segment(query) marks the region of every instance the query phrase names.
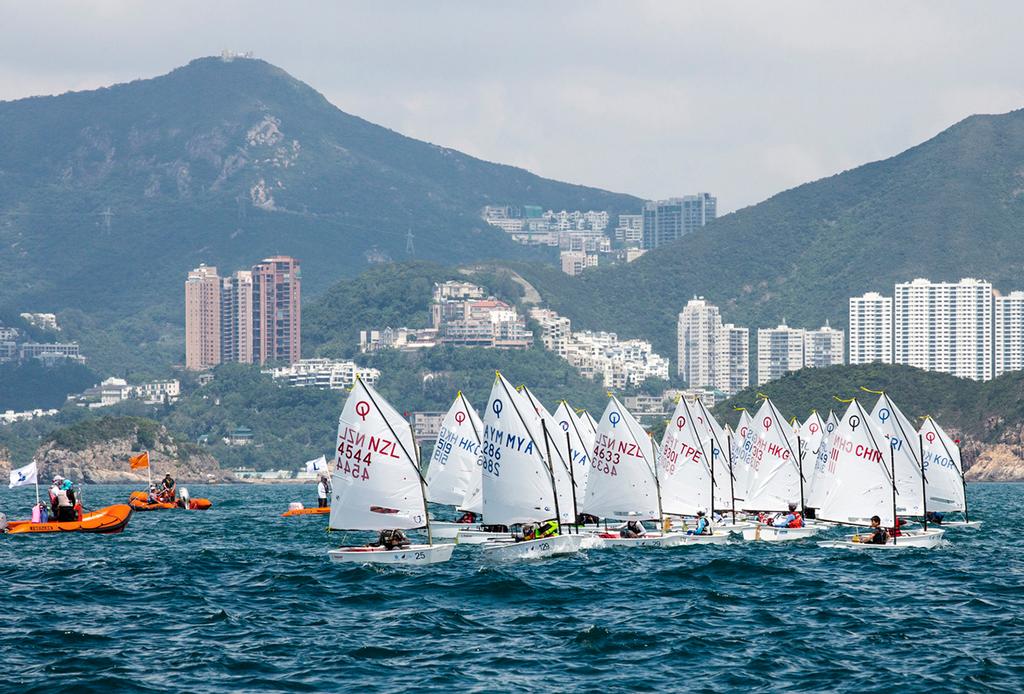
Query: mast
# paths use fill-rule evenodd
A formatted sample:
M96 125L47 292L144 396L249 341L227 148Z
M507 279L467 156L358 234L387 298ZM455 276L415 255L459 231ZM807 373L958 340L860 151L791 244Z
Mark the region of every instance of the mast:
M654 456L653 461L653 475L655 483L658 506L658 523L662 533L664 531L664 517L660 487L660 482L658 477L657 466L658 452L654 443L653 437L649 436L649 439Z
M556 522L558 529L558 534L562 535L560 512L558 500L558 494L554 476L550 452L550 437L547 430L546 423L546 418L541 417L543 435L545 440L546 458L546 462L549 473L551 477L552 487L554 495L554 502Z
M894 521L893 532L893 545L897 544L897 539L896 532L899 527L899 520L897 514L897 503L896 498L897 494L895 468L895 445L890 438L890 459L892 479L892 505Z
M571 440L569 432L566 431L567 448L570 457L569 466L573 506L573 526L578 523L579 516L577 504L576 487L574 475L574 465L572 459ZM579 533L579 529L577 526L577 534Z
M732 510L732 519L734 525L736 522L735 490L733 468L732 435L731 430L727 438L729 462L730 478L730 490Z
M927 531L927 518L928 514L927 505L927 483L925 475L923 443L923 435L918 434L919 442L919 448L920 456L919 460L922 478L922 508L923 518L922 525L924 530Z
M801 437L797 435L798 467L801 471L800 478L800 509L802 514L806 514L806 510L804 502L805 495L804 492L804 478L802 472L802 466L804 451L803 452Z

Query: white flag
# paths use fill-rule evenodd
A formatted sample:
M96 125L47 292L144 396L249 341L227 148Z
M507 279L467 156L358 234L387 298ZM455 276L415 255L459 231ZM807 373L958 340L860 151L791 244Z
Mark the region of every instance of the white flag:
M36 462L33 462L28 465L10 472L10 488L35 484L38 482L38 472Z
M316 459L305 462L305 468L307 472L315 472L326 471L327 467L326 459L324 455L323 455Z

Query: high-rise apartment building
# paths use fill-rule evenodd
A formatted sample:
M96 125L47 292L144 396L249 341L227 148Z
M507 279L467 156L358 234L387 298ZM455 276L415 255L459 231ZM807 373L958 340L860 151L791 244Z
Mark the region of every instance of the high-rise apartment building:
M186 328L186 368L193 370L209 369L223 362L260 363L272 362L290 364L298 360L301 354L300 274L298 260L286 257L275 257L264 260L249 271L237 271L229 277L219 278L216 268L202 265L190 272L185 284Z
M644 204L642 224L643 249L651 249L672 242L701 227L716 217L717 199L708 193L699 194L658 201L649 201Z
M804 368L820 368L835 365L840 365L844 363L844 335L843 331L831 328L826 320L826 325L816 330L806 330L804 334Z
M253 338L252 334L253 316L253 280L251 271L237 271L232 276L221 279L220 304L220 331L221 337L220 362L253 363Z
M995 297L994 340L994 376L998 377L1004 373L1024 369L1024 291L1015 291L1005 296Z
M991 283L971 278L961 279L959 283L933 282L920 278L908 283L900 283L895 285L893 334L894 338L894 362L977 380L992 379L992 342L993 300Z
M693 297L678 315L677 330L677 339L678 355L677 372L688 384L691 388L713 386L715 378L717 336L722 324L719 309L701 297Z
M189 272L185 284L185 330L186 368L192 370L202 370L218 365L221 360L221 327L220 280L215 267L202 265Z
M757 365L758 385L777 379L789 372L801 369L804 365L804 330L789 327L783 323L775 328L758 329L758 360Z
M677 343L678 351L677 374L683 377L691 388L715 388L731 395L749 386L749 334L747 329L730 324L723 325L718 308L701 297L693 297L679 314L677 326Z
M301 272L298 260L285 256L275 256L264 260L252 267L252 293L253 315L252 327L253 361L260 364L271 363L290 364L299 360L301 353Z
M893 363L892 321L893 299L875 292L871 292L859 297L850 297L849 302L849 364L884 363Z
M749 345L749 332L747 328L728 323L721 326L718 332L715 353L715 370L714 387L729 395L733 395L749 386L749 364L750 360Z

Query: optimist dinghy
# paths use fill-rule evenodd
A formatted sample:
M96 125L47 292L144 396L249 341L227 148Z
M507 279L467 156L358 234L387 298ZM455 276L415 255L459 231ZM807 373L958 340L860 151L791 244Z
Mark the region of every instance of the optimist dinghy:
M897 430L890 430L889 437L885 436L875 422L880 420L880 408L876 407L875 417L869 417L857 400L853 398L846 413L830 437L828 464L819 472L825 489L819 514L822 519L850 525L867 526L872 516L877 516L883 528L896 527L899 489L901 476L896 457L896 450L900 445ZM918 531L903 531L897 536L890 535L885 545L868 542L869 534L859 533L839 540L819 542L820 547L887 550L906 547L933 548L940 544L944 531L935 527ZM905 486L906 497L900 502L909 507L923 506L923 479L915 499L912 486ZM882 442L888 443L889 456L883 454ZM881 413L887 418L893 414ZM904 466L904 480L907 474Z
M360 530L375 531L426 527L428 544L410 544L392 548L376 545L342 547L328 552L330 559L337 562L417 565L445 562L450 560L455 544L434 544L427 512L426 483L419 470L418 447L410 424L370 386L358 377L339 419L337 452L332 477L333 493L328 526L333 530Z
M546 422L524 395L518 392L500 373L496 373L483 422L484 429L479 462L482 473L482 504L483 514L488 523L511 527L517 525L557 520L560 534L527 540L504 539L485 542L482 547L485 558L490 561L527 560L570 554L580 550L582 535L561 534L563 525L573 521L571 508L560 508L551 448Z
M745 495L744 508L757 511L787 513L791 502L797 504L797 509L803 515L805 502L804 470L802 461L803 453L800 437L794 434L792 427L786 422L770 399L766 397L750 425L753 432L753 441L750 457L751 463ZM803 527L785 527L756 523L743 531L743 539L775 542L800 540L821 532L824 526L808 524L805 520Z

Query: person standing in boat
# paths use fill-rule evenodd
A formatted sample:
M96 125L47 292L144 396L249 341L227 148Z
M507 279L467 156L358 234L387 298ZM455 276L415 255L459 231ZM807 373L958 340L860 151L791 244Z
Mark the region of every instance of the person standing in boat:
M321 473L317 486L317 490L318 508L324 508L328 506L328 501L331 491L330 483L327 476Z
M55 512L54 515L58 522L70 522L76 520L75 504L75 496L71 480L60 478L60 482L55 478L53 487L51 487L50 493Z
M173 503L177 497L176 482L168 472L162 482L162 487L160 493L166 503Z

